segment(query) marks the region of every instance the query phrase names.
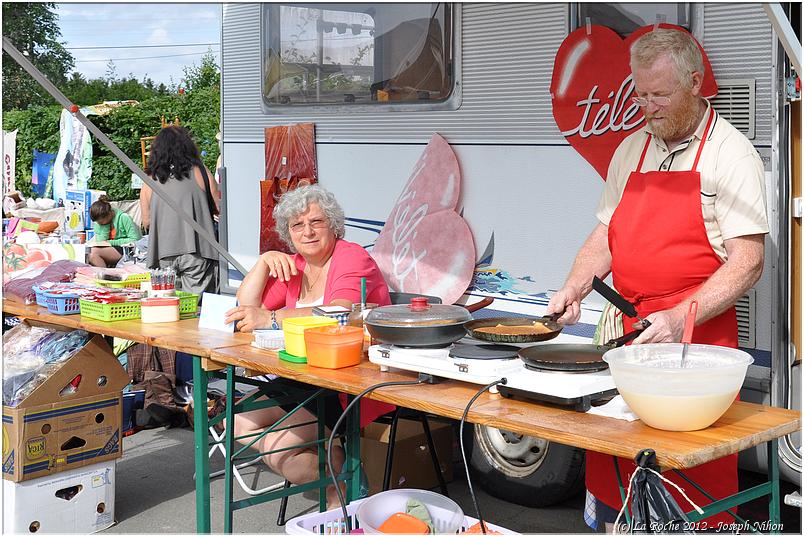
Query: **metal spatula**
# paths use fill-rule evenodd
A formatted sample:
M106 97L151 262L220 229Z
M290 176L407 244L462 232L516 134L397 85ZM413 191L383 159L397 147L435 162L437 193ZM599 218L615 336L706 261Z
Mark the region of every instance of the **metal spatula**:
M697 301L691 301L689 309L685 321L684 332L683 330L682 341L683 345L681 361L681 368L685 368L685 363L688 347L691 342L694 329L698 306Z

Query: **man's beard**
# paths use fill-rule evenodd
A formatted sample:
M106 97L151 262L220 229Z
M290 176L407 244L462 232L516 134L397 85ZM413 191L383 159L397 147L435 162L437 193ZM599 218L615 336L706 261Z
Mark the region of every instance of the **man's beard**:
M670 115L665 115L661 124L654 123L653 118L654 114L645 113L646 118L654 134L663 140L668 141L679 141L684 137L692 133L692 132L699 122L698 113L698 100L693 98L686 98L683 105Z

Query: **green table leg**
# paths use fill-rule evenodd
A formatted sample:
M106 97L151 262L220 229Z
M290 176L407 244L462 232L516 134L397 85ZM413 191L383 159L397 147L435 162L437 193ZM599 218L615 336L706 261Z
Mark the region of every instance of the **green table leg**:
M625 505L626 503L626 490L623 484L620 473L618 459L616 456L612 456L615 472L622 503ZM629 527L631 524L631 519L628 506L627 505L624 511L624 515L626 523Z
M351 472L351 476L348 482L347 489L347 497L349 502L359 499L360 493L361 472L360 461L360 406L358 402L352 410L347 418L347 435L346 458L345 463L347 470ZM354 397L350 395L348 399L350 403Z
M233 464L232 455L235 448L234 432L235 382L235 373L234 366L230 365L226 367L226 402L225 413L226 417L225 448L225 481L224 500L225 506L224 533L228 534L232 534L233 518L233 507L232 503L233 495Z
M194 414L194 439L196 486L196 533L211 533L210 510L210 494L208 425L207 400L208 373L203 370L200 357L193 357L193 392Z
M769 513L770 533L776 534L780 533L781 527L780 500L778 453L778 438L767 443L768 470L768 474L771 487L769 507Z

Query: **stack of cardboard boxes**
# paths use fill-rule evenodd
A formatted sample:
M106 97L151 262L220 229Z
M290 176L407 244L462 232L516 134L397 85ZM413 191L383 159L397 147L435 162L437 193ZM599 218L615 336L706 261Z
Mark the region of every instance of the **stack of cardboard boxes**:
M122 389L129 381L126 373L103 338L96 334L87 344L66 361L15 407L3 407L3 436L2 459L3 487L3 533L92 533L106 528L114 524L115 467L116 459L122 456ZM36 324L55 330L64 330L60 327Z

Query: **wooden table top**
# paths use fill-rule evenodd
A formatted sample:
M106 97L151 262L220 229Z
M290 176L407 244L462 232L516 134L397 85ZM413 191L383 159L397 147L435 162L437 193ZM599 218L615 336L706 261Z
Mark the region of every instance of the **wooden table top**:
M631 422L563 409L559 407L509 399L496 394L484 393L473 405L468 416L469 421L582 448L632 459L640 449L651 448L656 451L659 464L664 468L688 468L746 449L799 430L801 426L801 412L737 401L714 425L703 430L690 432L668 432L648 427L640 421ZM379 366L366 360L356 367L333 370L286 362L278 359L275 352L246 345L217 349L211 353L210 361L245 367L255 372L274 374L324 388L355 394L379 382L416 379L416 373L400 371L380 372ZM460 420L465 406L481 386L451 380L434 385L398 386L383 388L369 394L369 398Z
M77 314L71 315L57 315L49 313L47 308L34 304L26 305L3 300L3 312L22 317L76 329L82 329L92 333L97 333L107 336L119 337L137 342L187 353L204 358L208 358L213 349L230 346L240 346L249 344L253 339L250 334L233 334L212 330L198 330L198 318L169 323L142 323L138 320L132 320L108 322L87 318Z

